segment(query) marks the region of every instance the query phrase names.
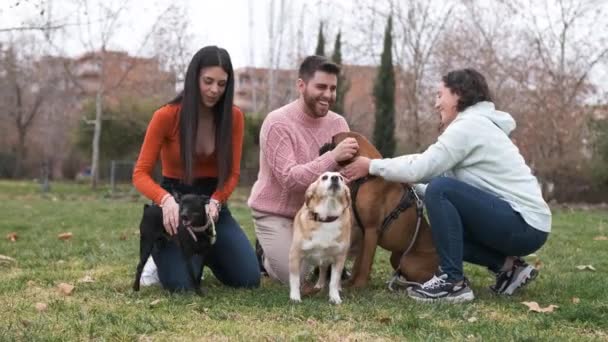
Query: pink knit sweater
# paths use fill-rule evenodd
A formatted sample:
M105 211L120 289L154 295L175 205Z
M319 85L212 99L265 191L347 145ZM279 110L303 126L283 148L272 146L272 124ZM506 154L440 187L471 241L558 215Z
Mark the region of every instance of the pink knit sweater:
M322 145L331 141L332 136L340 132L349 131L348 125L343 117L331 111L323 118L312 118L303 112L301 100L297 100L268 114L262 125L260 135L260 168L257 180L253 187L247 204L254 210L280 216L293 218L303 203L305 190L321 174L326 171L336 170L337 165L331 154L327 153L322 156L317 155Z

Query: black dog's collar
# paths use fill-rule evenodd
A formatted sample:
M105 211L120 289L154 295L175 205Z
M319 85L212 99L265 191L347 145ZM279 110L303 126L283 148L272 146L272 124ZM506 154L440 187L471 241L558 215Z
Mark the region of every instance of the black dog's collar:
M310 212L310 219L314 221L326 223L333 222L339 219L339 216L329 216L324 219L320 217L317 213L313 212Z

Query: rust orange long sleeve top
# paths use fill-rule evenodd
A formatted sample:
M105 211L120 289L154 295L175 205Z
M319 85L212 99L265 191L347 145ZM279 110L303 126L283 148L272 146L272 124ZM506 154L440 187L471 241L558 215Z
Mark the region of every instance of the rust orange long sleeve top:
M132 178L135 188L145 196L158 204L168 192L155 182L152 176L153 170L160 155L163 176L171 178L181 179L183 170L180 155L179 128L179 119L180 105L169 104L162 107L155 112L148 126L138 159L135 165ZM240 176L240 164L242 153L244 126L244 116L238 107L233 107L232 142L232 170L223 187L216 189L211 197L223 203L227 201L237 184ZM216 153L214 152L206 157L195 156L193 168L193 178L218 177Z

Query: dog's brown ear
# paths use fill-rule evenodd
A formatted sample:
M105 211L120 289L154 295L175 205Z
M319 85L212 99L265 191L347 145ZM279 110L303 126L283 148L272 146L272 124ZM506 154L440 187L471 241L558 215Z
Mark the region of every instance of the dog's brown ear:
M315 181L308 187L305 193L305 203L306 207L310 209L310 203L315 195L315 191L318 181Z
M345 197L344 199L344 203L346 203L346 205L345 210L351 207L352 203L352 197L351 199L350 189L347 187L346 186L343 196Z

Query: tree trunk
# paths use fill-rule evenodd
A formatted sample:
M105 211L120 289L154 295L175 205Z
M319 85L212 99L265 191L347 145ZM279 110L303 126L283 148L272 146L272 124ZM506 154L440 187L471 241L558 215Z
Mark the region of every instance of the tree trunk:
M102 126L102 118L103 110L102 106L103 94L103 88L98 89L96 97L96 115L95 119L94 132L92 144L92 151L91 174L91 185L93 189L96 189L98 183L99 177L99 157L100 141Z
M23 163L25 159L26 149L25 143L27 130L23 130L19 129L18 132L18 142L16 148L15 163L13 173L13 178L23 178Z

